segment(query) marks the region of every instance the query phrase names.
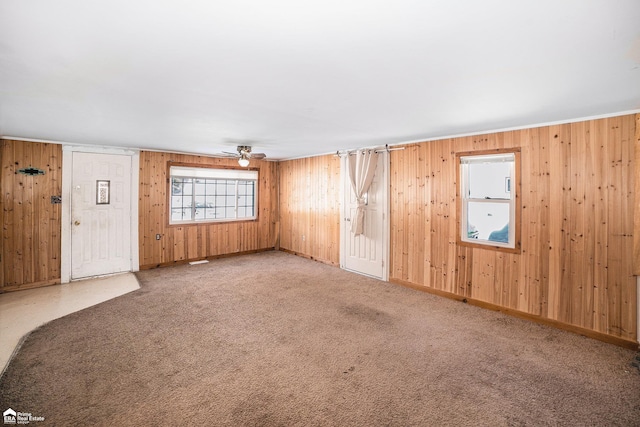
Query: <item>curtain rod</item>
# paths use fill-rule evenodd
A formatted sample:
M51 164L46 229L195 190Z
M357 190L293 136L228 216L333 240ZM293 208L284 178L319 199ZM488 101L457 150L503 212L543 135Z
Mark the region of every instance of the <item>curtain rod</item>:
M405 149L405 147L391 148L390 149L388 144L386 144L384 148L385 149L375 149L374 151L377 153L396 151L403 150ZM351 155L356 154L357 150L358 151L362 149L357 149L352 151L346 150L342 151L342 153L339 149L334 155L339 157L343 155Z

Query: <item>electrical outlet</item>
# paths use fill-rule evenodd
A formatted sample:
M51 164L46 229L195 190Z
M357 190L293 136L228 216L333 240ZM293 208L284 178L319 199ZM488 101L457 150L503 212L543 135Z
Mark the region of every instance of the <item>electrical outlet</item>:
M302 235L302 241L305 241L306 237L305 239L305 235Z
M161 238L161 234L156 234L155 238L157 239L155 240L160 240Z

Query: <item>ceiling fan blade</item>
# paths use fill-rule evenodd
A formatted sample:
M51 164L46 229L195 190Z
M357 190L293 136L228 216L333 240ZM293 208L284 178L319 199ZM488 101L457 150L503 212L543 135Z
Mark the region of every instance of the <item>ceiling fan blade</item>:
M218 156L222 157L235 158L240 158L244 157L248 159L253 159L258 160L266 158L266 154L262 153L251 153L251 146L237 146L238 153L235 153L224 151Z

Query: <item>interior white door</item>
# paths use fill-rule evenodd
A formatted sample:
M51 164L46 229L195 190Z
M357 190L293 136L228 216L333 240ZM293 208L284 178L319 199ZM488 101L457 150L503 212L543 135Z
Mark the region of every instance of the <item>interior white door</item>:
M74 152L72 160L71 223L71 278L75 279L127 271L131 271L131 208L131 156L109 154Z
M378 162L373 180L366 197L363 234L356 236L351 231L351 220L355 215L357 207L357 201L347 173L343 174L345 216L343 227L343 248L345 253L343 259L345 269L385 280L385 265L386 252L385 241L386 235L385 230L386 224L387 196L386 176L387 152L382 152L378 157ZM346 158L343 165L346 172Z

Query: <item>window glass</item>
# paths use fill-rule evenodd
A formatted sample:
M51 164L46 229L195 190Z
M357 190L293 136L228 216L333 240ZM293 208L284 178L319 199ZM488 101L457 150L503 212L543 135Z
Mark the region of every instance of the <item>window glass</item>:
M509 204L503 203L468 202L467 228L472 234L470 237L480 240L499 241L504 243L508 243L508 229L510 220L509 209ZM506 235L501 234L501 230L507 230Z
M482 199L490 198L495 199L501 198L506 199L510 198L510 194L507 190L507 186L511 171L512 162L505 161L493 162L487 162L481 163L471 163L468 165L469 175L469 198Z
M174 224L188 222L211 221L227 221L251 219L255 219L257 199L256 184L258 176L257 171L204 168L172 167L170 168L171 178L170 213L170 223Z

